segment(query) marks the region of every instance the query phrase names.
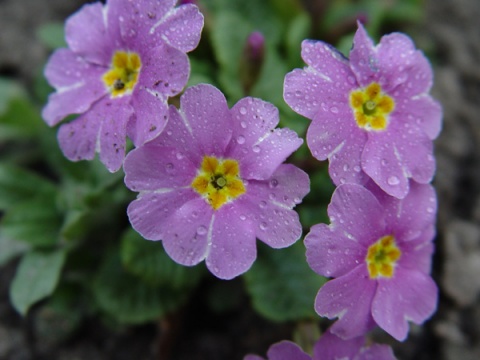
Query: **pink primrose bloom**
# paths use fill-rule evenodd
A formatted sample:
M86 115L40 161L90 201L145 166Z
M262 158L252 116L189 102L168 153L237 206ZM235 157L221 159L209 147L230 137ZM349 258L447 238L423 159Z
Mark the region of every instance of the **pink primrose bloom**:
M379 44L375 46L363 27L359 22L349 60L331 46L321 41L305 40L302 44L302 57L308 66L304 69L296 69L286 75L284 85L284 99L294 111L312 120L307 133L307 143L314 157L320 160L329 160L329 172L335 184L352 183L364 184L370 177L388 194L403 199L408 193L410 178L420 183L429 183L432 179L435 169L432 140L438 136L441 126L442 108L429 94L432 83L432 68L422 52L416 49L411 39L404 34L394 33L382 37Z
M179 94L187 83L190 67L186 52L193 50L198 44L203 26L203 17L194 4L175 7L176 0L108 0L105 5L99 2L84 5L80 10L67 19L65 29L68 47L54 52L48 61L45 71L46 79L55 88L41 114L49 126L54 126L69 114L80 114L76 119L61 126L58 135L60 146L66 157L73 161L93 159L97 151L100 155L100 159L112 173L121 167L125 154L126 135L138 146L153 138L161 132L165 125L168 109L167 101L169 97Z
M320 275L335 278L326 283L318 292L315 302L315 309L320 316L338 319L331 328L332 333L346 339L362 335L377 325L398 340L403 341L408 335L408 321L420 324L430 317L436 309L438 289L430 276L431 258L433 251L433 239L435 234L436 196L434 190L430 185L411 182L409 194L402 200L387 195L376 185L371 182L367 185L370 190L357 184L347 184L339 186L335 191L328 209L331 225L322 224L314 225L305 239L307 260L311 268Z
M125 183L131 190L140 192L139 197L128 206L128 215L132 226L145 238L151 240L162 240L165 249L172 259L183 265L192 266L204 260L209 270L219 278L230 279L248 270L256 257L256 237L275 249L290 246L300 237L302 230L297 213L291 209L309 192L309 179L307 174L293 165L281 163L302 144L302 140L291 129L274 129L279 121L278 109L269 103L250 97L242 99L229 110L224 94L211 85L202 84L187 89L181 98L180 111L170 105L168 122L163 132L156 138L130 152L125 159L124 168L126 176Z
M328 329L314 345L313 357L306 353L295 343L288 341L282 341L271 346L267 353L267 360L335 360L339 359L346 360L366 360L370 359L381 360L394 360L396 359L391 348L386 345L374 344L369 346L365 346L365 337L361 336L345 340L331 333ZM243 360L265 360L262 357L255 355L247 355Z

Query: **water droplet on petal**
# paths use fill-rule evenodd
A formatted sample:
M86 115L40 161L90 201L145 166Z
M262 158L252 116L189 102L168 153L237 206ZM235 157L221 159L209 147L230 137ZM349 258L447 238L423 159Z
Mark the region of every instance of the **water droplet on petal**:
M261 230L266 230L268 226L267 223L263 222L259 224L259 226Z
M260 201L259 205L261 209L262 208L265 208L267 204L265 201Z
M204 226L202 225L198 227L196 232L197 232L198 235L205 235L207 232L207 228Z
M244 215L240 215L240 219L243 221L246 220L246 216Z
M361 167L357 165L358 166L354 166L354 168L353 168L356 173L357 171L357 173L361 171Z
M339 111L337 107L334 106L330 108L330 111L335 114L337 114Z
M178 160L182 160L184 157L185 156L181 153L178 153L177 152L176 157Z
M245 142L245 137L241 135L240 134L237 138L237 143L240 144L244 144Z
M247 127L247 123L244 121L243 121L240 123L241 127L245 129Z
M387 183L392 186L398 185L400 182L399 178L395 176L391 176L387 179Z
M241 107L240 109L240 113L243 115L245 115L247 113L247 109L245 107Z
M269 183L270 188L274 188L278 186L278 180L276 179L271 179Z
M260 147L258 146L253 146L252 151L256 153L259 153L260 151Z
M174 165L171 163L167 163L165 166L165 168L167 172L168 173L169 173L173 172L174 168Z

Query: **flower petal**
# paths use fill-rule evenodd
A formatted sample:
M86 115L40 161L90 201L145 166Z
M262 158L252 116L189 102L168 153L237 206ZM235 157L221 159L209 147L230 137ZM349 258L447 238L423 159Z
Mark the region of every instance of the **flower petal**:
M402 255L398 262L398 266L403 268L422 272L428 275L431 271L432 256L434 252L434 245L430 238L424 238L424 234L431 234L431 229L434 229L433 225L423 233L418 240L401 243L401 249Z
M377 324L384 330L396 339L402 341L406 338L409 329L407 321L412 321L417 324L421 324L432 315L436 308L437 303L438 291L437 287L430 276L418 271L404 269L397 267L394 277L390 279L379 281L377 291L373 300L372 309L372 314Z
M130 44L136 43L140 43L140 47L151 42L150 29L158 22L162 20L175 4L177 0L165 0L161 1L155 0L137 0L133 1L117 0L109 0L107 16L108 22L108 27L111 28L113 33L118 34L117 37L121 34L124 41Z
M215 221L212 207L202 198L195 194L195 198L185 203L180 207L178 203L176 209L168 219L168 225L164 224L162 235L163 242L165 250L170 257L179 264L190 266L195 265L205 259L208 254L212 241L212 231Z
M362 87L365 87L378 78L378 67L377 52L372 40L368 35L362 24L358 21L358 28L354 36L353 43L353 47L350 53L350 59L351 67L356 76L357 80Z
M369 280L365 265L360 265L345 275L327 282L320 288L315 301L315 309L320 316L324 316L330 319L339 318L330 329L331 332L343 339L351 339L355 337L363 335L375 326L371 313L371 306L377 285L376 281Z
M334 230L325 224L317 224L311 228L304 241L306 248L306 255L308 264L314 271L323 276L328 277L336 277L343 276L360 263L365 262L366 249L355 241L346 237L338 227Z
M189 52L196 48L199 42L204 22L203 16L199 11L198 7L192 4L186 4L171 10L167 15L154 25L154 26L151 30L152 36L156 36L167 42L172 46L184 52Z
M76 119L68 123L64 124L60 127L57 135L60 147L65 157L72 161L89 160L93 160L95 156L97 141L100 132L101 124L95 117L91 116L91 113L87 113L80 116Z
M206 259L206 264L209 270L216 276L221 279L231 279L247 271L253 263L257 254L255 233L251 221L247 219L241 222L240 217L241 211L237 208L236 204L224 205L219 211L214 212L215 219L213 225L211 237L211 247Z
M410 188L409 192L405 198L401 200L387 195L380 188L374 184L368 184L368 188L377 198L385 209L385 214L388 228L394 229L396 237L400 239L404 242L416 239L420 234L435 223L437 207L437 201L434 188L428 184L419 184L410 180Z
M296 344L292 342L288 341L282 341L275 344L270 347L267 354L269 360L312 360L312 358L307 354Z
M433 154L433 145L430 139L418 128L411 126L405 139L401 136L407 131L401 128L400 119L392 118L392 122L389 126L389 130L383 133L371 135L368 140L362 155L362 168L383 190L389 194L398 198L403 198L407 195L409 188L408 178L412 178L416 181L422 183L428 183L432 180L435 169L435 160Z
M129 152L124 162L125 182L128 188L134 191L157 190L168 188L172 189L190 186L196 174L197 169L188 159L179 152L172 148L167 148L159 146L155 143L148 143Z
M90 62L106 66L111 62L111 57L113 45L107 34L106 25L103 10L103 5L99 2L91 4L86 4L77 12L68 18L65 25L65 38L69 47L73 52Z
M393 352L391 347L387 345L373 344L369 346L361 349L359 354L353 360L397 360Z
M414 122L423 130L430 140L434 140L438 135L441 129L442 123L442 108L439 102L436 101L427 95L423 95L412 98L405 102L401 101L396 104L396 113L398 113L398 117L404 119L410 119Z
M381 84L385 92L397 92L400 96L404 95L411 97L428 92L432 85L432 70L430 64L421 51L417 50L412 40L406 35L399 33L393 33L382 37L376 49L379 69L382 76L385 80Z
M48 102L41 113L48 125L54 126L69 114L81 114L88 110L92 105L96 101L108 92L100 79L106 69L88 63L68 49L60 49L53 53L48 62L45 71L45 75L50 84L56 88L56 92L52 93L49 97Z
M328 213L332 224L330 228L334 231L340 231L348 238L355 240L361 245L367 247L380 238L385 235L385 219L384 210L373 194L362 186L354 184L347 184L338 186L332 196L331 202L328 207Z
M171 226L170 217L175 211L187 202L198 197L191 189L171 189L170 191L158 192L151 192L142 194L128 206L127 212L130 222L135 230L141 234L145 238L149 240L162 240L165 230Z
M282 164L268 181L249 181L247 188L247 194L237 200L239 209L241 208L243 212L241 215L250 219L255 224L256 236L262 241L274 248L284 248L294 243L301 236L302 230L298 215L292 208L299 203L309 190L309 180L306 173L292 165L286 164Z
M322 41L312 40L304 40L301 45L301 54L302 58L309 66L313 68L318 75L335 83L338 87L339 91L348 91L356 85L356 82L350 67L349 61L334 47L329 44Z
M319 340L314 344L314 354L313 358L316 360L326 360L349 359L356 359L355 356L359 351L365 340L364 336L355 337L348 340L344 340L331 333L330 328L327 331L323 333Z
M223 156L226 148L231 138L232 130L232 118L225 97L218 89L211 85L205 84L200 84L187 89L181 98L181 107L187 127L198 145L201 154L210 155Z
M355 123L351 109L347 103L339 103L334 112L331 112L328 108L320 110L310 125L307 132L307 142L313 156L321 161L326 160L343 149L344 145L348 145L349 153L356 151L360 154L367 139L366 133L358 127ZM361 155L357 155L353 158L357 158Z

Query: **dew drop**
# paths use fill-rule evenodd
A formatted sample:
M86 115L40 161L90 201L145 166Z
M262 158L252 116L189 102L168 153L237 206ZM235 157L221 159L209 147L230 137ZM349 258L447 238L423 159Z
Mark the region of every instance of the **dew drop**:
M349 165L348 164L344 164L343 169L346 173L349 169Z
M260 201L259 205L261 209L262 208L265 208L267 204L265 201Z
M237 138L237 143L240 144L240 145L245 143L245 137L241 135L240 134Z
M255 153L259 153L260 151L260 147L258 146L253 146L252 151Z
M259 226L261 230L266 230L268 226L267 225L265 222L261 222Z
M381 161L381 165L384 166L386 166L388 163L386 159L382 159Z
M168 173L169 173L173 172L174 168L174 165L171 163L167 163L165 166L165 168L167 172Z
M207 228L204 226L202 225L198 227L196 232L197 232L198 235L205 235L207 232Z
M390 176L387 180L387 183L392 186L395 186L399 184L400 183L400 179L399 181L398 177L394 176Z
M176 157L178 160L182 160L184 157L185 156L181 153L176 153Z
M244 121L243 121L240 123L241 127L245 129L247 127L247 123Z
M355 166L354 166L353 170L358 173L361 171L361 167L357 165Z
M197 218L198 217L198 213L199 212L196 211L192 212L192 216L193 218Z
M244 215L240 215L240 219L243 221L246 220L246 216Z
M241 107L240 109L240 113L243 115L245 115L247 113L247 109L245 107Z
M276 179L271 179L269 183L269 187L272 188L276 188L278 185L278 180Z
M334 106L330 108L330 111L335 114L337 114L339 110L338 109L338 108Z

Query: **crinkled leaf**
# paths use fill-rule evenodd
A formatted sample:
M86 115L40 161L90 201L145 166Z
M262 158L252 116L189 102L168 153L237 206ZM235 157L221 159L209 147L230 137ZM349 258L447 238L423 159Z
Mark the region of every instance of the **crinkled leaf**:
M41 197L50 198L55 196L56 190L55 185L48 180L29 171L6 163L0 163L0 210L5 210L23 201L30 200L36 197Z
M61 224L61 217L55 205L54 199L44 198L33 198L32 200L22 202L10 208L2 220L2 231L5 236L15 240L26 242L33 246L37 246L42 247L54 245L59 241L59 232Z
M130 228L123 237L121 245L121 253L122 261L127 270L139 277L147 283L153 286L163 285L178 289L187 287L191 287L197 283L203 272L201 267L186 267L176 263L166 254L161 243L143 239L139 234Z
M128 272L123 268L119 254L116 252L108 256L98 273L94 281L93 288L95 298L99 308L121 323L126 323L137 324L155 320L176 309L183 304L187 297L189 291L182 289L176 289L166 286L151 286L142 281L140 278Z
M326 280L311 270L305 260L305 248L301 242L285 249L276 250L265 247L250 270L244 275L246 282L246 287L251 297L253 306L258 313L267 318L274 321L294 321L317 316L313 308L316 293Z
M26 254L22 259L10 287L10 297L12 304L17 311L24 316L32 305L50 295L56 288L66 256L64 250L55 250L53 251L32 251Z

